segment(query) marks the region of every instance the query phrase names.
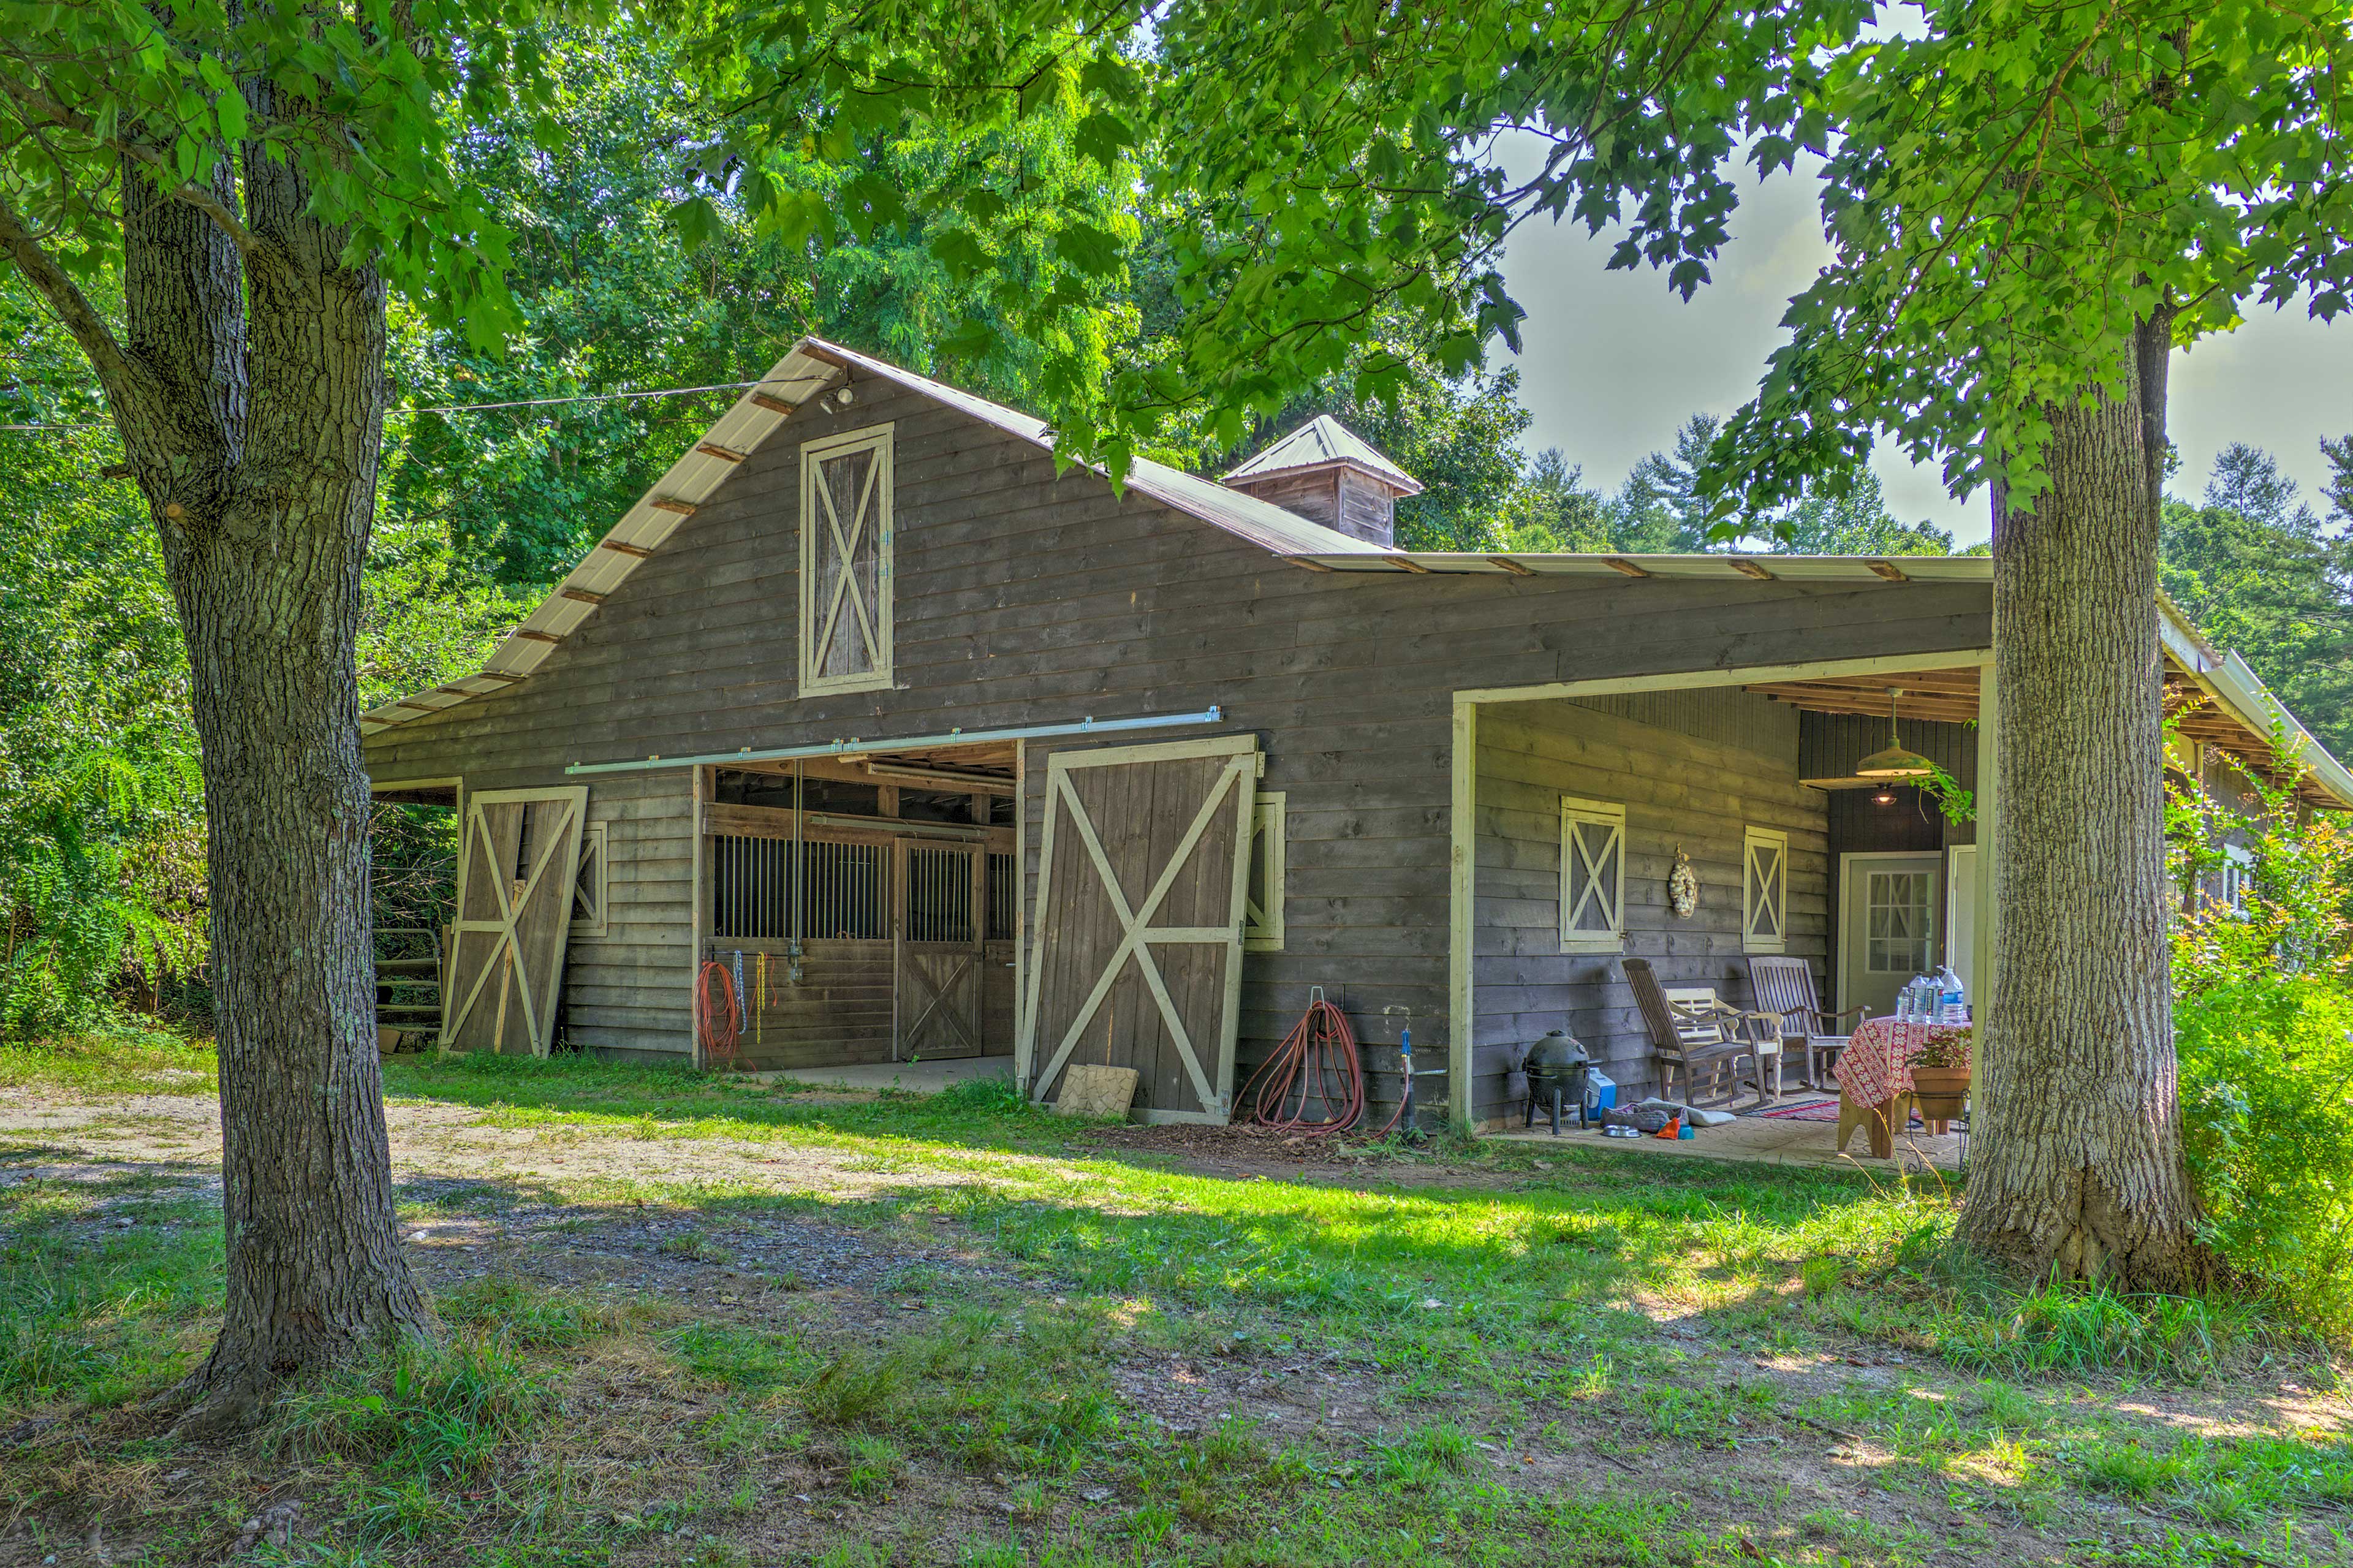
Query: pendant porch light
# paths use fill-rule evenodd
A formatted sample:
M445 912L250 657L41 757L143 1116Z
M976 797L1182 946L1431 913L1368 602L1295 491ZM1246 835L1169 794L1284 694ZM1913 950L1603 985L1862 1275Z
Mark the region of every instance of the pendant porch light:
M1926 759L1903 747L1896 728L1896 712L1902 689L1890 688L1891 743L1888 747L1863 759L1857 766L1857 775L1863 778L1880 780L1909 780L1929 777L1933 772L1933 764Z

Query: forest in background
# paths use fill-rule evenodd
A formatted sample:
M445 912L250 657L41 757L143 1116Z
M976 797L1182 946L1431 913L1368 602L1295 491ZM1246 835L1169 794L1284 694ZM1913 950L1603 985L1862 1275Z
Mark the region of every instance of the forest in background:
M524 134L470 136L459 144L465 172L514 229L512 283L527 328L500 358L471 350L395 300L386 439L358 658L366 705L468 672L735 393L632 396L678 387L722 387L761 374L802 332L818 332L1010 403L1034 406L1038 366L1011 331L968 340L959 327L991 310L980 279L948 269L912 219L831 247L753 225L722 201L692 201L708 147L693 99L659 47L624 34L559 50L565 138L554 150ZM0 1031L16 1036L69 1026L111 1000L204 1010L205 848L184 651L148 523L83 361L11 272L0 288L0 437L1 642L13 655L0 671L0 895L8 908ZM1360 403L1341 374L1229 444L1193 431L1154 455L1214 474L1314 413L1335 413L1428 486L1398 509L1402 541L1423 549L1651 552L1708 549L1710 518L1694 479L1716 422L1697 415L1611 491L1593 483L1558 449L1523 453L1528 421L1513 369L1445 376L1435 346L1398 339L1381 348L1418 367L1393 402ZM2236 648L2339 755L2353 752L2353 435L2326 447L2337 479L2307 500L2255 445L2226 451L2196 500L2168 500L2164 583L2219 645ZM1893 518L1867 470L1846 491L1752 521L1746 547L1808 553L1948 553L1949 532ZM1141 226L1109 338L1082 346L1103 364L1146 360L1178 324L1147 214L1103 211L1103 225ZM1039 205L1076 201L1096 183L1079 168L1067 126L1043 116L1015 132ZM869 145L860 155L910 188L948 176L948 149L905 138ZM992 281L1049 291L1069 283L1061 253L1043 242L991 260ZM812 162L797 172L800 195L823 202L842 169ZM682 202L714 224L691 251L678 241Z

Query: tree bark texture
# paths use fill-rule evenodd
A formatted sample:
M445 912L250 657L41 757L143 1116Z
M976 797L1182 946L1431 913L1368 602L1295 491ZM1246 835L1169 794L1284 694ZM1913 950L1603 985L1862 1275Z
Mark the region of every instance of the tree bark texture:
M278 1381L429 1321L398 1247L374 1017L375 982L369 914L369 787L361 760L353 654L380 443L386 311L381 279L340 264L343 237L302 216L307 192L290 167L249 155L223 197L241 203L254 245L242 252L209 218L124 169L126 353L137 383L112 401L132 469L149 500L186 640L206 796L227 1242L226 1307L218 1341L179 1394L194 1430L248 1422Z
M2109 1280L2128 1289L2177 1289L2204 1278L2204 1255L2191 1236L2195 1207L2182 1161L2171 1025L2168 898L2162 845L2161 670L2157 618L2158 513L2151 474L2162 475L2162 342L2126 349L2127 384L2120 396L2052 411L2047 489L2024 508L2002 507L1995 527L1995 677L2003 727L1998 749L1997 988L1979 1048L1977 1123L1962 1234L1976 1249L2038 1274Z

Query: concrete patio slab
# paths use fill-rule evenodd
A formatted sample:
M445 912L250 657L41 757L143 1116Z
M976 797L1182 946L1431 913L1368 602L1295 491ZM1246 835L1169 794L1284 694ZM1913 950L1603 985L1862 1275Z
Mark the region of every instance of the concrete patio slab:
M1691 1140L1607 1139L1597 1130L1571 1131L1567 1126L1556 1141L1541 1122L1533 1130L1514 1129L1497 1135L1508 1141L1563 1146L1590 1147L1661 1158L1706 1158L1742 1162L1857 1169L1865 1171L1934 1170L1948 1173L1958 1172L1963 1137L1956 1132L1935 1137L1917 1131L1896 1138L1893 1160L1877 1160L1869 1156L1866 1132L1857 1128L1843 1154L1833 1148L1836 1122L1741 1116L1728 1124L1701 1129Z

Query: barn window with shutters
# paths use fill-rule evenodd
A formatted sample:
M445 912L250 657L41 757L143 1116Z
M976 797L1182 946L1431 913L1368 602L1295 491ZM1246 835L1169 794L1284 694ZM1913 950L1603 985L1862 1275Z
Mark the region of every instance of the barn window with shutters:
M575 885L574 905L570 931L570 940L602 939L608 935L607 839L608 824L592 822L585 826Z
M1567 952L1619 952L1622 946L1625 927L1623 911L1625 806L1563 796L1560 903L1562 950Z
M800 610L800 688L804 695L887 689L892 682L893 549L892 426L884 425L805 444L801 448Z
M1245 951L1279 952L1284 948L1285 792L1257 792L1255 798L1245 906Z
M1779 953L1785 952L1788 868L1788 833L1778 830L1751 826L1746 829L1744 843L1744 952L1755 953Z

